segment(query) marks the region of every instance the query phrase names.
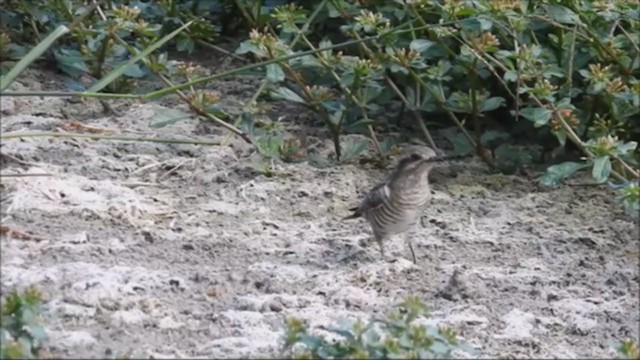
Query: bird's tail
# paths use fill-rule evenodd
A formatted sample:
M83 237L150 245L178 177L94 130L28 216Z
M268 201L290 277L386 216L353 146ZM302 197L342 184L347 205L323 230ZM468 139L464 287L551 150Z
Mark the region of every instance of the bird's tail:
M362 214L358 207L355 207L353 208L348 209L354 213L342 219L343 221L346 220L358 218L362 216Z

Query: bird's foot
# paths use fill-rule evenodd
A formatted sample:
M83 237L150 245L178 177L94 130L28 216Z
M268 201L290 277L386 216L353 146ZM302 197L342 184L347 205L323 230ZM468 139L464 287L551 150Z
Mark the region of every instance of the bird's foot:
M387 259L385 259L386 264L391 265L396 269L402 271L414 271L420 269L420 266L414 263L409 259L402 256L395 257L390 257Z

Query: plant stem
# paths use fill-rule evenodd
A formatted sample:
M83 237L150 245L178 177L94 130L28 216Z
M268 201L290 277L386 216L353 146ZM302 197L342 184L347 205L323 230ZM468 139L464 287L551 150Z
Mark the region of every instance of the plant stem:
M244 132L233 125L228 123L209 113L208 113L201 108L186 96L182 91L178 90L176 93L195 113L223 127L242 138L246 142L250 144L255 145L249 135ZM166 77L159 73L155 72L156 76L164 83L169 86L172 86L172 84Z
M55 97L76 97L99 98L124 99L143 99L143 95L130 94L120 93L107 93L85 92L72 92L50 91L17 91L15 92L0 92L0 97L33 97L37 96L44 97L42 96Z
M478 142L478 146L481 146L480 142L481 132L481 126L479 118L478 105L478 96L477 92L478 84L478 77L476 69L478 63L478 59L474 58L471 68L469 70L469 76L471 80L471 97L472 107L471 111L472 121L474 127L476 138Z

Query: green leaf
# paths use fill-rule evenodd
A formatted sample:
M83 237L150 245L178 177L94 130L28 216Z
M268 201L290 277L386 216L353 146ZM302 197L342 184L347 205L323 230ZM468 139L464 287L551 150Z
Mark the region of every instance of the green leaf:
M368 125L376 124L375 120L362 118L352 123L350 123L343 129L347 132L362 132L366 130Z
M184 36L178 39L176 43L176 48L179 52L183 52L186 51L186 52L190 53L194 50L195 46L194 42L191 38Z
M637 147L637 142L633 141L632 141L618 145L616 149L616 153L620 155L626 155L630 152L633 152Z
M259 138L257 142L258 144L257 148L260 153L265 156L271 158L279 159L280 151L279 152L280 147L283 143L283 137L276 135L266 135Z
M112 71L91 87L87 92L92 93L97 93L121 76L128 68L157 49L177 35L193 23L193 21L190 21L185 24L151 45L130 59L122 65Z
M522 146L504 143L503 143L494 150L495 162L499 170L506 174L515 173L520 166L532 164L535 158L540 157L540 146L533 145L529 146Z
M491 29L493 25L493 21L490 21L492 20L486 18L478 17L478 20L480 23L481 30L486 31L492 30Z
M271 94L274 98L306 104L306 103L303 98L288 88L284 87L279 87L278 89L274 90Z
M363 92L361 100L362 101L366 104L370 103L380 95L384 89L383 87L377 85L377 84L374 86L367 86L367 87L363 89Z
M578 70L579 74L580 74L586 79L591 79L591 72L589 70L585 69L580 69L582 70Z
M6 343L10 341L13 341L13 338L8 330L3 326L4 327L0 328L0 343ZM3 323L4 325L4 320Z
M453 155L467 155L473 151L473 147L472 145L463 133L457 132L457 128L450 128L439 131L454 147L453 151Z
M247 40L247 41L242 42L238 48L235 53L239 55L245 54L248 53L253 53L257 55L259 55L262 53L259 48L259 47Z
M367 147L367 143L363 141L358 142L352 143L342 149L342 154L341 161L347 161L357 156L363 152L366 148Z
M306 55L301 57L293 59L289 62L293 65L293 64L306 67L315 67L322 68L322 64L315 56L311 55Z
M59 51L54 51L54 55L56 59L57 63L57 67L62 71L73 78L77 78L84 74L90 73L90 70L87 65L83 56L79 51L73 50L59 49Z
M354 84L356 78L355 73L354 74L352 70L347 72L343 73L340 79L340 83L342 87L349 87Z
M273 63L266 66L266 76L268 80L272 83L277 83L283 81L285 78L285 74L280 65L276 64L277 63Z
M50 33L23 58L4 76L0 77L0 91L5 90L28 66L37 59L49 48L50 48L57 39L70 31L65 25L59 25L55 30Z
M352 332L348 330L336 328L331 327L333 328L329 328L328 331L335 333L349 340L354 340L355 338Z
M582 23L579 16L574 12L570 9L564 6L560 5L547 5L547 10L551 16L554 20L560 23L569 24L580 24Z
M390 68L389 70L393 73L398 73L405 74L405 75L409 73L408 69L407 69L404 67L397 64L391 64Z
M155 110L155 114L153 118L149 122L149 127L154 128L161 128L175 123L181 120L192 118L194 116L179 110L175 109L162 108Z
M492 28L493 24L491 20L477 16L473 16L468 18L461 21L460 24L464 30L469 31L488 31Z
M552 131L552 134L557 138L559 143L561 146L565 146L566 144L566 142L567 136L565 131L561 129L562 130Z
M551 119L552 111L548 109L542 108L527 107L520 110L520 114L524 117L533 122L535 127L540 127L546 125L549 121Z
M45 329L40 325L36 324L32 324L30 327L30 333L32 338L37 341L41 341L47 339L47 335Z
M332 124L336 126L340 125L345 117L345 112L341 109L339 109L329 114L329 120Z
M124 73L124 75L131 77L137 78L141 78L146 74L138 64L134 64L134 65L128 68Z
M270 162L258 161L260 162L251 163L249 166L254 170L259 173L269 177L272 175L272 168Z
M513 82L517 81L518 77L518 76L517 72L511 70L507 70L503 76L504 81Z
M319 155L310 155L308 159L310 165L314 166L318 168L326 168L331 166L331 164L329 160Z
M35 358L35 354L33 354L32 349L32 345L30 339L24 336L22 336L17 339L18 343L22 352L22 355L26 358L30 359Z
M439 354L447 354L451 351L450 350L448 345L442 342L436 341L430 346L429 350L434 353Z
M483 133L480 138L480 141L483 146L495 145L501 142L503 142L511 138L510 134L506 132L495 130L488 130ZM489 146L494 147L496 146Z
M500 107L505 103L505 99L502 97L492 97L485 100L480 104L479 109L480 112L488 112L496 109Z
M299 341L304 344L308 347L312 349L316 349L324 345L324 339L318 337L305 334L301 334L300 337Z
M612 165L609 156L605 155L594 159L592 171L592 175L595 180L599 183L604 183L608 179L612 169Z
M568 162L564 162L564 163L553 165L548 168L545 173L540 179L541 185L549 187L559 185L563 181L571 176L579 170L580 170L589 166L584 163Z
M410 44L410 49L415 51L419 53L425 52L427 50L432 46L436 44L435 42L429 40L423 39L414 39Z

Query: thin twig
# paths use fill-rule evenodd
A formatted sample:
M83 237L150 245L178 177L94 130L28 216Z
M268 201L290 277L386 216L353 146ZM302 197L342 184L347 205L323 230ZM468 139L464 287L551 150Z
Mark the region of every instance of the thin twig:
M166 177L171 174L178 170L181 167L188 162L195 162L195 159L185 159L177 165L173 167L169 170L157 178L158 183L159 182Z
M199 39L195 41L197 42L196 43L202 46L218 52L234 59L244 63L248 62L243 58L242 57L213 44L211 44L203 40Z
M0 234L4 234L8 237L10 238L14 238L24 240L33 240L39 242L45 240L47 240L43 237L38 236L30 234L29 234L25 232L13 229L8 226L2 225L0 225Z
M188 104L191 109L197 114L223 127L242 138L246 142L250 144L254 144L253 140L251 139L249 135L244 132L233 125L226 122L214 115L205 111L205 110L200 108L195 102L195 100L192 100L181 91L177 89L176 93L184 102ZM173 84L165 77L162 74L155 72L156 76L168 86L173 86Z
M418 123L429 145L433 149L437 149L436 145L421 116L418 109L416 109L414 104L411 104L401 91L399 90L397 86L390 78L386 73L385 75L385 79L387 83L394 91L399 97L404 107L407 107L411 112Z
M96 0L92 0L92 4L96 6L95 7L100 17L103 21L106 21L107 19L106 15L104 13L100 7L97 1Z

